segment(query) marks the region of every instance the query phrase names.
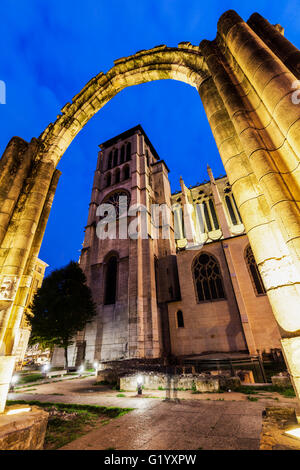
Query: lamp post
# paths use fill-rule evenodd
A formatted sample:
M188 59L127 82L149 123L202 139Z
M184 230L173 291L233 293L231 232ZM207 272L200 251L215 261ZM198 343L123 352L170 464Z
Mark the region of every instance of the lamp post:
M42 368L42 372L45 377L46 377L46 375L50 368L50 365L49 364L45 364Z
M142 390L143 378L142 376L138 376L137 379L137 387L138 395L142 395Z
M14 387L18 381L19 379L18 375L14 375L13 377L12 375L10 386L10 391L14 392L12 391L14 391Z

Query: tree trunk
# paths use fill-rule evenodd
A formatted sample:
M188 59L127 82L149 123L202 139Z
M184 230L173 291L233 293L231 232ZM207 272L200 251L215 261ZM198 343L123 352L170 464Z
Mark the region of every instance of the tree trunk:
M68 367L68 348L67 346L65 347L64 348L65 364L65 368L67 371Z

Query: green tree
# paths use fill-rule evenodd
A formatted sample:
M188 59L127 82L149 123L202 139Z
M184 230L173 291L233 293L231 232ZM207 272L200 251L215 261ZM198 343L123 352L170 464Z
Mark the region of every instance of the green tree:
M86 278L78 263L71 261L68 265L60 269L54 271L44 279L43 283L34 296L33 301L30 307L30 311L26 315L26 319L29 323L31 327L31 331L30 344L40 343L44 346L50 347L58 346L64 348L65 360L65 367L68 367L68 356L67 349L74 341L74 337L78 331L82 331L87 323L91 322L96 314L96 306L93 301L90 288L86 284Z

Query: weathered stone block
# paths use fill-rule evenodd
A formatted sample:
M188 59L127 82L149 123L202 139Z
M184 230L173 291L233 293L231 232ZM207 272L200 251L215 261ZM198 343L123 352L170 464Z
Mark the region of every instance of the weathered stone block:
M109 384L114 384L118 383L118 376L114 370L110 369L104 369L106 370L102 370L98 371L97 378L97 382L106 382Z
M273 376L271 377L272 385L280 388L284 388L289 387L292 385L289 376L287 376L281 375L283 376L277 375L279 376Z
M4 414L0 415L0 450L42 450L43 448L44 442L48 419L48 413L40 408L33 406L30 411L12 415ZM7 407L6 411L10 409L16 407Z
M222 377L219 379L220 383L220 388L223 390L237 390L241 385L241 381L240 377L236 376L232 377Z
M215 392L219 391L219 379L214 377L210 378L199 378L201 377L193 379L196 387L196 390L200 392Z

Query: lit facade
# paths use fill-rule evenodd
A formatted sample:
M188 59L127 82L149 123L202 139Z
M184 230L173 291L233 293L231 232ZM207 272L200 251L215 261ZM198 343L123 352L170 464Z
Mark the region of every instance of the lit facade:
M187 187L181 177L181 191L171 195L167 164L160 158L140 125L101 144L94 180L88 218L80 260L80 264L86 275L98 312L97 318L78 334L73 346L69 348L70 365L78 365L85 361L91 364L94 360L103 361L133 358L155 358L170 354L177 356L198 355L208 353L231 353L240 352L255 354L280 347L280 334L269 303L227 176L215 180L208 166L208 181L191 188ZM97 208L104 203L109 203L117 208L119 196L127 196L129 208L136 204L146 206L147 235L145 239L119 238L99 239L98 225L100 218ZM152 204L164 204L173 211L168 223L160 219L159 228L151 217ZM56 348L53 358L54 365L63 364L63 351ZM135 221L135 216L129 216L126 222L128 227ZM170 237L162 238L162 230L169 229ZM159 238L153 237L153 228L159 229ZM122 214L117 221L117 234L122 222ZM189 204L189 211L183 208Z

